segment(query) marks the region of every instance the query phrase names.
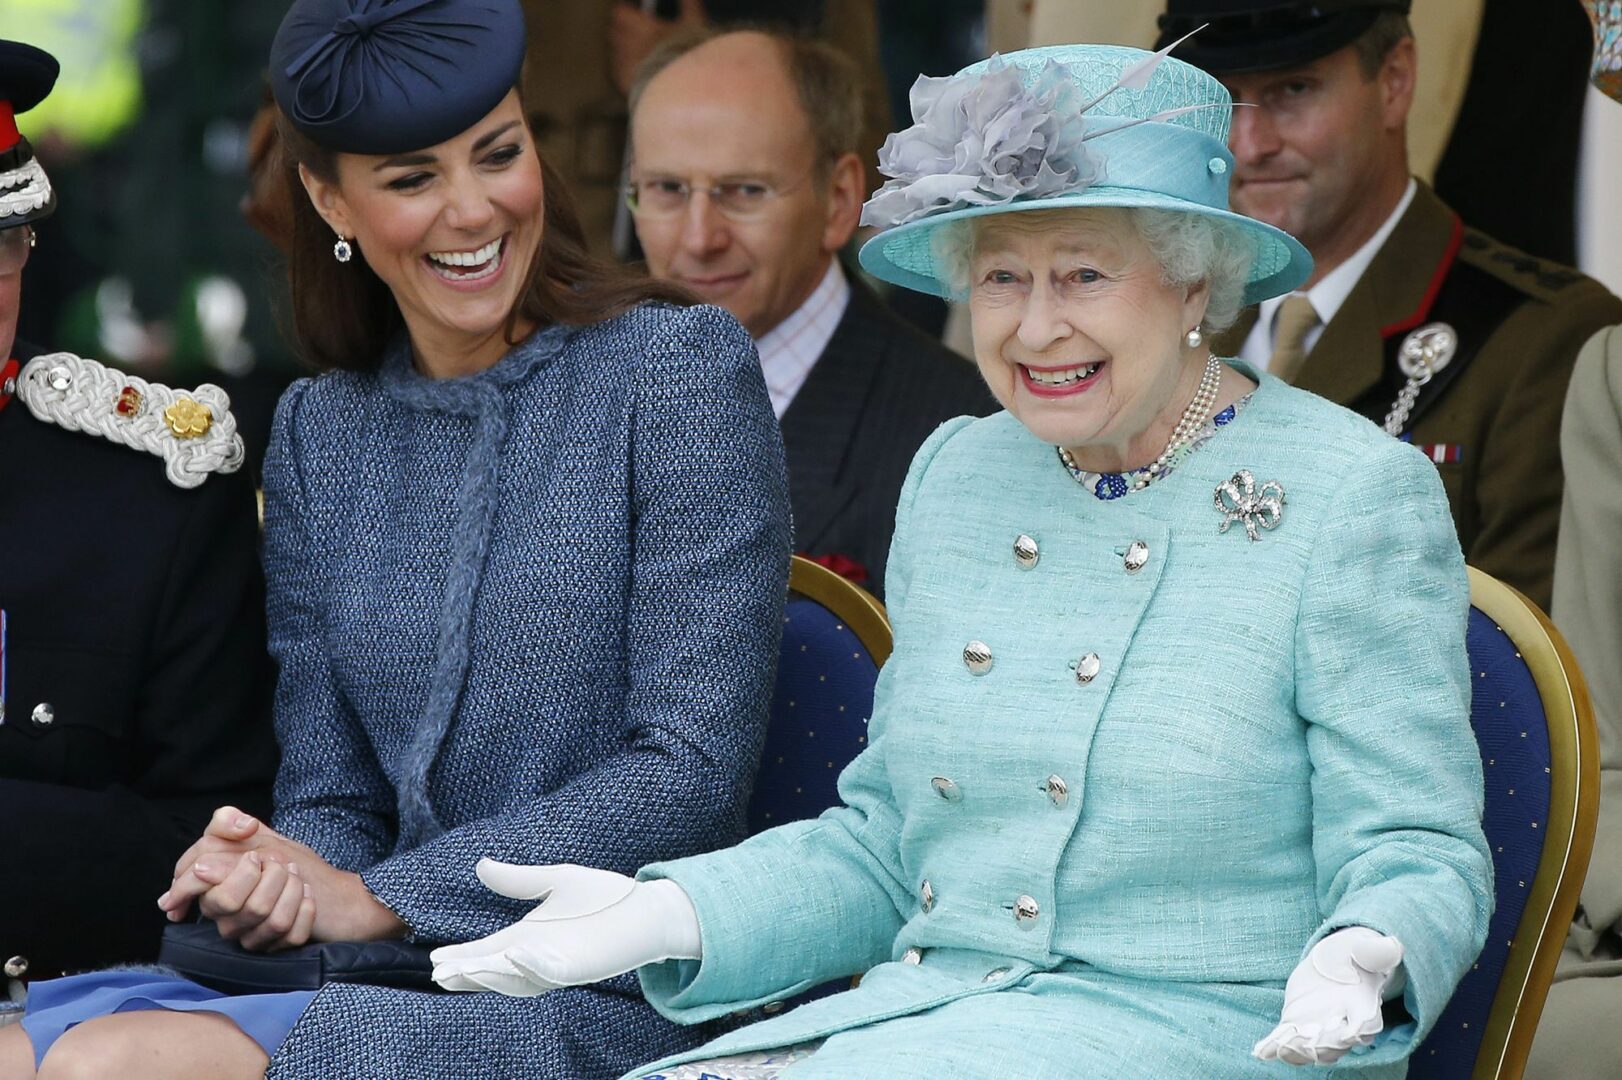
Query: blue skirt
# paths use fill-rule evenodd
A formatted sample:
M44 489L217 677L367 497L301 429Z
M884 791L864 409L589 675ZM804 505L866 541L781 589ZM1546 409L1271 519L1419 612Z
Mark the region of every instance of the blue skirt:
M84 974L30 984L22 1025L33 1045L37 1070L54 1042L77 1023L116 1013L155 1009L214 1012L229 1018L272 1058L315 993L307 990L255 995L228 996L181 977L150 969L121 969Z

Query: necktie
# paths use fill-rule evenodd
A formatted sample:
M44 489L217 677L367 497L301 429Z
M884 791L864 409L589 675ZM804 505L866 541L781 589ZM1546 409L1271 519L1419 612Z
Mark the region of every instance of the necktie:
M1293 293L1282 302L1274 317L1274 347L1267 370L1288 382L1293 383L1306 354L1305 341L1310 331L1319 325L1320 320L1307 294Z

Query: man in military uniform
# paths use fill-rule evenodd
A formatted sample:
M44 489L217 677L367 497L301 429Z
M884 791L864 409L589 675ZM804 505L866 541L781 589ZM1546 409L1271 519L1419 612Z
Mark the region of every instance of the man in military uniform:
M1233 206L1296 235L1313 255L1317 267L1302 291L1263 304L1212 345L1368 416L1425 452L1438 466L1467 560L1548 606L1562 489L1558 436L1563 398L1577 351L1598 328L1622 320L1622 302L1581 273L1522 254L1471 228L1409 172L1405 131L1418 65L1404 0L1169 0L1161 25L1161 47L1209 22L1174 54L1219 77L1240 104L1233 117Z
M211 386L180 393L66 353L44 354L15 342L23 266L35 241L34 228L56 205L50 182L13 119L46 96L58 73L54 58L27 45L0 40L0 459L6 471L0 486L0 869L0 1002L16 1007L28 979L155 956L164 921L155 901L171 880L174 859L200 834L219 804L265 809L276 756L268 721L269 678L252 485L240 466L242 451L223 393Z

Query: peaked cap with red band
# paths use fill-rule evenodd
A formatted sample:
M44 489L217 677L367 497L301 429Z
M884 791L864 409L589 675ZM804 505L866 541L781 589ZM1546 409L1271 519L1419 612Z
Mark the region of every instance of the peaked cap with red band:
M27 139L18 130L14 117L34 107L50 93L59 73L59 63L46 51L18 42L0 40L0 229L17 227L49 216L56 207L55 194Z

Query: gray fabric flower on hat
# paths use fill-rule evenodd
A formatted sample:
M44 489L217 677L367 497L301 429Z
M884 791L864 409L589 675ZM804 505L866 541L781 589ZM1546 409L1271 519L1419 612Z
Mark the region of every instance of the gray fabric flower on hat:
M889 136L880 152L879 169L890 178L863 207L862 224L888 228L942 211L1078 192L1104 177L1104 162L1083 145L1088 125L1083 113L1088 104L1063 66L1050 60L1030 87L1023 86L1019 70L995 56L981 73L940 78L920 77L909 92L914 125Z

